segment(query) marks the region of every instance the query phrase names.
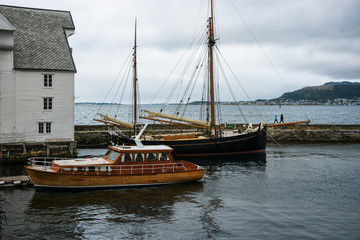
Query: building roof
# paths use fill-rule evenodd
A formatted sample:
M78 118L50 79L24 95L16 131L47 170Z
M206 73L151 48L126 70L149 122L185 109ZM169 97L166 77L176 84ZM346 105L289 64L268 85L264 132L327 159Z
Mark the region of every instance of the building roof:
M0 11L0 30L4 30L13 31L15 30L15 28L1 13Z
M68 32L76 30L71 15L70 11L63 11L40 9L17 7L12 6L0 5L0 12L14 28L14 69L60 71L69 71L76 72L75 66L67 39Z

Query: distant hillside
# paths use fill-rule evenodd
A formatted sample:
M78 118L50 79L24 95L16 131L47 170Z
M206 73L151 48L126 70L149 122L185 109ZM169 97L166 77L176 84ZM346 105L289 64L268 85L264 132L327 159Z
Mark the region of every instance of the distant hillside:
M313 101L332 100L339 98L349 99L360 98L360 83L354 82L328 82L323 85L319 86L305 87L299 90L294 91L285 93L279 98L273 100L285 101L286 100L309 100Z

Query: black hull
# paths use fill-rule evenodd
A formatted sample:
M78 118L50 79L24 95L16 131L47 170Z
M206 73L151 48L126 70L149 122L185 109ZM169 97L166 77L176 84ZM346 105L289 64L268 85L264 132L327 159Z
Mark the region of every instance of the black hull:
M141 140L142 144L147 145L168 145L174 149L173 156L184 157L208 156L221 155L233 155L245 153L264 152L266 147L266 132L265 128L258 131L233 136L229 137L215 138L194 140L179 140L175 141L155 140ZM135 145L135 140L124 137L116 136L111 137L116 137L112 141L118 144Z

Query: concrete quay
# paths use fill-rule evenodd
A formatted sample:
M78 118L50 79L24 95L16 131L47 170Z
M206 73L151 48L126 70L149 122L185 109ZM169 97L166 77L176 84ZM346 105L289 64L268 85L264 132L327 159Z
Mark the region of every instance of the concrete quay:
M360 125L346 125L324 124L299 124L297 125L286 125L270 127L267 128L267 135L268 133L267 142L291 143L360 143ZM108 127L104 125L79 125L75 127L75 140L76 138L78 148L100 148L107 147L109 140ZM176 128L170 129L168 125L158 124L153 124L148 126L146 131L148 135L155 134L162 134L175 129L179 132L193 132L197 130L183 127L182 129ZM232 124L231 127L225 127L224 132L228 134L239 129L243 128L244 124ZM127 129L120 129L125 133L127 133ZM254 128L257 125L253 125Z
M77 148L105 148L110 144L109 131L107 125L77 125L75 128L75 141L64 145L64 143L39 144L11 143L0 143L0 164L24 161L29 157L49 156L64 157L74 157ZM360 125L315 124L299 124L297 125L284 125L269 127L267 129L267 142L286 143L360 143ZM179 133L194 132L197 130L190 127L171 126L162 124L150 124L146 130L146 135L154 135L168 133L175 131ZM225 136L230 136L240 129L244 128L245 124L228 124L223 131ZM120 129L123 133L128 134L128 129Z
M268 136L267 141L269 142L276 141L280 143L292 143L296 142L301 143L360 143L360 125L349 125L327 124L301 124L297 125L284 125L280 126L268 127Z

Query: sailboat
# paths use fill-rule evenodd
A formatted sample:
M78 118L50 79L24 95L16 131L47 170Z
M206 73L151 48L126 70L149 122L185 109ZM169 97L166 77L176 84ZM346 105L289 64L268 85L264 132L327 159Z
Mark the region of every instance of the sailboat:
M250 125L245 131L239 132L230 136L224 136L220 124L217 124L216 117L214 71L214 49L216 44L216 40L214 34L214 20L213 1L211 0L210 9L210 16L208 20L207 42L208 58L207 60L209 64L207 76L208 76L208 84L209 99L207 102L210 107L210 116L208 121L204 121L187 118L179 116L146 110L144 112L147 116L141 116L140 118L166 123L192 127L205 130L205 134L198 135L194 134L177 135L165 136L165 135L153 137L149 140L146 136L142 141L142 145L167 145L174 149L173 155L176 157L180 156L187 157L225 155L235 155L244 153L265 152L266 144L266 122L261 122L255 129ZM134 103L134 124L128 124L105 115L101 115L103 119L98 121L117 126L136 129L136 100ZM122 135L112 133L113 142L119 144L132 145L136 145L134 138ZM134 98L136 99L136 46L136 33L135 35L134 60Z

